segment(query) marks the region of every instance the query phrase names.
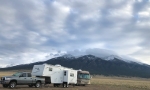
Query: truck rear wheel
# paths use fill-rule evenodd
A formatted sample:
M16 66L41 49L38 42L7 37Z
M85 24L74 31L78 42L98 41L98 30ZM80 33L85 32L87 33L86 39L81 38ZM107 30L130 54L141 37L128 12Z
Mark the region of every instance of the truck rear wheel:
M37 81L35 85L36 89L37 88L41 87L41 82L39 81Z
M11 81L9 84L9 88L15 88L16 86L16 82L15 81Z
M27 86L32 87L34 86L31 84Z
M3 84L3 88L6 88L10 85L5 84Z

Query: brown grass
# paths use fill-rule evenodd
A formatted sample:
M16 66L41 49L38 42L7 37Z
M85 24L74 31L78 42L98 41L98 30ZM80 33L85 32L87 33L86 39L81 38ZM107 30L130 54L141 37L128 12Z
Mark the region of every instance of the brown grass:
M117 77L119 78L115 77L116 78L110 77L100 77L98 78L96 77L91 80L91 84L95 85L99 85L110 86L123 87L135 89L139 89L144 90L142 89L146 90L144 89L149 90L150 90L150 79L136 78L127 78L121 77L123 78Z

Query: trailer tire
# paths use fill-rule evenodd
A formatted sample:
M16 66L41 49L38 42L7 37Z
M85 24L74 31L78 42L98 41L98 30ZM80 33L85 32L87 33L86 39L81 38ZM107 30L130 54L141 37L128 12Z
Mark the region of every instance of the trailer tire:
M54 87L59 87L61 85L59 84L53 84Z
M59 84L56 86L59 87L61 85Z
M63 83L63 87L66 88L66 83Z
M54 87L56 87L56 84L53 84Z
M16 82L15 81L11 81L9 84L9 88L15 88L16 86Z
M63 83L63 87L66 88L68 88L68 84L67 83Z
M85 84L82 85L85 86Z
M39 81L37 81L35 85L36 88L40 88L41 86L41 82Z
M66 88L70 87L69 86L66 82Z

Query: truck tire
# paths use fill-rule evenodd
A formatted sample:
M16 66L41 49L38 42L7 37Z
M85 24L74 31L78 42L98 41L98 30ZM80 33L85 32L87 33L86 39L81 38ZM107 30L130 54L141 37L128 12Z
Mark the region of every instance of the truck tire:
M16 86L16 82L15 81L11 81L9 84L9 88L15 88Z
M3 88L6 88L10 85L5 84L3 84Z
M37 81L35 85L36 88L40 88L41 86L41 82L39 81Z
M32 87L34 86L31 84L27 86Z

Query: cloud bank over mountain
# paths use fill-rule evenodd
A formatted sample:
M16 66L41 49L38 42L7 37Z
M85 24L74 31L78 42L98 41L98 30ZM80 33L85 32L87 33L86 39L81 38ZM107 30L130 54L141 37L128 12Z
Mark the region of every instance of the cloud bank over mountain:
M3 67L12 64L16 64L27 63L44 60L58 56L69 51L77 50L86 51L87 54L92 52L89 50L97 48L102 49L107 49L102 53L104 54L110 50L110 53L115 52L121 55L126 55L139 60L139 61L150 64L150 44L149 40L150 36L150 6L150 0L113 0L109 1L103 0L88 0L84 1L78 0L12 0L1 0L0 3L0 62L0 66ZM94 52L92 53L99 54Z

